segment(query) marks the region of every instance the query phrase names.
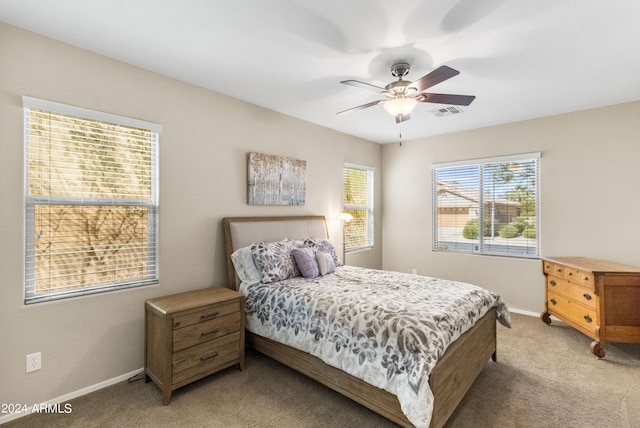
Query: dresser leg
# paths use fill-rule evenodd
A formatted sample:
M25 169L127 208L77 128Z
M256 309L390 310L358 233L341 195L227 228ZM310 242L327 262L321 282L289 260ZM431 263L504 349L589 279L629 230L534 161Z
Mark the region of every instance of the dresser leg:
M550 325L551 323L550 315L549 313L545 311L546 312L542 312L540 316L541 319L545 324Z
M605 354L604 345L601 343L597 341L593 341L590 346L590 349L593 355L594 355L598 358L604 358Z

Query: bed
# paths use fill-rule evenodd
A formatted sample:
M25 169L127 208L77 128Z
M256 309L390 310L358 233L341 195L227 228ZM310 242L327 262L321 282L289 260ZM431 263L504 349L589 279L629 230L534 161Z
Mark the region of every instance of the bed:
M323 384L402 426L443 426L489 360L496 361L496 320L509 327L509 314L500 297L472 285L413 275L345 266L341 266L337 255L321 245L330 241L324 216L294 216L290 217L237 217L223 219L229 283L245 295L247 318L247 345ZM427 300L447 289L445 293L472 290L473 297L463 298L484 300L485 309L459 309L462 315L455 320L449 313L459 311L451 302L441 314L436 310L436 325L451 325L450 342L429 332L424 338L420 329L398 327L397 314L408 311L397 307L403 299L396 297L410 289L413 296L417 288L434 287ZM274 245L288 248L312 248L321 270L330 271L306 278L297 272L288 276L269 278L267 269L255 258L261 280L248 280L242 264L238 262L240 252L248 257L250 247L254 253L273 249ZM286 306L292 313L301 300L316 307L303 309L309 314L306 324L313 325L312 314L326 316L325 312L344 312L341 319L354 318L357 325L339 329L334 319L332 333L326 332L327 340L317 340L317 331L310 327L308 332L291 321L279 322L276 314L270 314L260 306ZM394 324L391 329L378 319L369 319L369 312L354 309L352 304L339 304L350 295L355 295L360 286L367 288L365 294L357 298L364 302L377 293L394 296L385 300L393 303L391 309L376 304L371 313L377 312ZM418 335L423 342L433 343L438 355L416 364L399 363L389 344L397 342L405 354L415 361L419 352L408 342L395 336L398 329L401 335ZM366 322L377 326L375 335L369 326L359 337L375 345L377 353L357 344L355 338L342 340L341 329L348 334ZM412 297L402 304L409 307L420 303L420 297ZM339 283L339 297L331 296L331 283ZM386 288L368 284L369 278L378 278ZM315 300L302 293L315 293ZM457 306L461 295L453 298ZM411 401L407 399L408 394L416 395ZM324 306L330 300L334 306ZM377 364L384 369L371 368Z

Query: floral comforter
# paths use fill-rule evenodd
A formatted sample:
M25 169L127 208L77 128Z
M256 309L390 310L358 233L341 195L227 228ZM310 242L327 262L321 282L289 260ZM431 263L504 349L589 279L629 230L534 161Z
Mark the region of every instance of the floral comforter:
M246 296L246 326L249 331L312 354L327 363L397 396L404 414L417 427L428 427L433 409L433 397L428 382L429 373L450 344L471 327L492 307L497 307L498 321L510 328L510 317L506 306L500 296L474 285L422 276L341 265L333 274L311 279L296 277L270 284L240 285L240 292Z

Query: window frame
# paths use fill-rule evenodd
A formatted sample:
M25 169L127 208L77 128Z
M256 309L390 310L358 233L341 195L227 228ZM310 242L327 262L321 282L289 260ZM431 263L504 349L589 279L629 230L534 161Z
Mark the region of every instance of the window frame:
M343 208L344 212L349 212L349 210L362 210L366 211L366 234L365 238L366 244L361 246L351 246L347 245L349 230L356 223L350 222L344 224L344 250L345 254L352 253L374 249L374 239L375 235L374 228L375 223L374 214L374 186L375 168L373 167L351 163L343 163ZM344 177L347 169L353 169L367 172L367 203L363 205L361 204L346 204L344 200L345 193L345 184Z
M541 253L540 244L540 152L464 160L451 162L435 163L431 165L433 219L432 228L432 250L436 252L508 257L513 258L539 259ZM524 254L517 251L491 251L489 244L485 244L485 238L484 233L479 233L477 245L471 245L471 250L445 248L440 244L444 243L439 239L439 211L439 207L438 173L446 169L478 167L477 178L478 185L477 198L477 215L479 223L478 227L480 231L484 230L485 214L485 195L489 195L485 190L484 186L486 178L484 174L487 165L503 163L513 163L515 162L534 162L535 170L533 175L535 195L535 208L533 217L535 217L535 238L528 239L534 239L535 245L533 252L529 252L530 246L525 246L526 250Z
M24 270L25 274L24 287L24 304L30 304L63 299L135 287L157 284L159 279L159 145L162 126L154 123L35 98L23 96L24 137L24 215L25 227ZM150 171L149 175L150 185L150 194L148 199L101 197L30 195L30 113L31 109L80 118L80 119L145 130L150 132ZM146 229L147 261L144 266L147 273L145 278L125 281L115 281L105 284L61 291L57 290L42 292L36 291L35 260L36 256L35 219L35 211L37 206L77 206L142 207L146 210L147 224Z

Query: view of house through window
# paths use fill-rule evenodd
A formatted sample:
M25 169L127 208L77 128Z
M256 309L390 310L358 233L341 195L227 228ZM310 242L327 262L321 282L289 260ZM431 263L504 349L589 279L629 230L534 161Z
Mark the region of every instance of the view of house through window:
M157 149L159 134L158 125L25 97L25 157L26 273L25 304L157 282Z
M373 182L374 172L373 168L350 164L344 164L344 188L343 195L344 211L352 215L353 219L344 225L345 239L345 252L351 252L371 248L373 247L373 235L374 222L373 199Z
M538 221L538 170L539 154L530 154L433 165L434 251L444 251L487 254L520 257L539 257Z

